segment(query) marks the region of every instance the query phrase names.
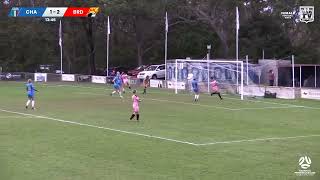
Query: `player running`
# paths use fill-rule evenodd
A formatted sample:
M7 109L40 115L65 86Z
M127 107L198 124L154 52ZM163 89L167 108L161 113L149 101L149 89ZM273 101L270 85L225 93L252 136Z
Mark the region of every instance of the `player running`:
M117 72L116 76L113 80L114 86L113 84L114 90L110 95L111 95L111 96L115 94L117 92L122 99L123 97L121 93L121 89L122 83L121 77L119 72Z
M199 101L199 88L198 83L196 79L193 79L192 84L191 82L192 86L192 89L195 95L194 101L196 102Z
M35 102L34 98L35 94L35 91L37 91L34 86L31 79L28 79L26 86L27 95L28 99L26 104L26 108L27 110L31 101L32 110L36 109L35 108Z
M131 88L131 87L129 83L128 75L126 73L122 72L121 76L122 82L123 83L122 86L122 92L125 93L125 88L127 85L130 90Z
M210 83L212 92L211 91L211 96L213 96L213 94L217 94L219 97L221 101L223 98L221 96L218 84L217 85L216 79L215 81L213 77L212 76L211 81Z
M144 86L143 94L146 94L147 92L147 88L148 88L150 84L150 80L149 76L146 76L146 77L143 82Z
M131 121L136 115L136 120L139 121L139 102L141 102L141 101L137 95L136 94L136 90L133 90L133 94L132 98L133 104L133 113L130 118Z

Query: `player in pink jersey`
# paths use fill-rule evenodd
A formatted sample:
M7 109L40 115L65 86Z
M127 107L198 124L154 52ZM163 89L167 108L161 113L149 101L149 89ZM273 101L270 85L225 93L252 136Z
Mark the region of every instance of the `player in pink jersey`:
M221 96L218 84L217 85L216 79L215 81L212 77L211 79L211 83L210 81L211 90L212 90L211 96L214 94L218 94L218 95L222 101L223 98Z
M133 94L132 98L133 104L133 113L130 118L131 121L136 115L136 120L139 121L139 102L141 102L141 101L137 95L136 94L136 90L133 90Z
M128 75L126 73L122 72L121 76L122 82L122 91L125 92L125 88L127 85L130 90L131 88L129 82Z

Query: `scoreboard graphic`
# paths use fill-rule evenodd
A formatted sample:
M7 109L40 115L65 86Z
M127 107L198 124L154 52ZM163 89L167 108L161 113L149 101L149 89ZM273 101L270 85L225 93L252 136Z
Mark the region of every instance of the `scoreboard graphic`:
M99 7L12 7L8 15L10 17L37 17L50 18L71 17L95 17L99 11Z

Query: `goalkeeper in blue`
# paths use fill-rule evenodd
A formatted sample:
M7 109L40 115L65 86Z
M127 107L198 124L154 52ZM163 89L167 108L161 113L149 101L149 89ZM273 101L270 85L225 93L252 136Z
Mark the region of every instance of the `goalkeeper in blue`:
M37 91L34 86L31 79L28 79L26 86L27 95L28 99L26 105L26 109L28 109L30 103L31 103L32 109L33 111L35 108L35 101L34 99L35 95L35 91Z
M192 84L192 89L195 95L194 101L196 102L199 101L199 88L198 83L196 79L193 79Z
M114 85L113 83L114 91L110 94L111 96L114 95L116 93L118 93L121 98L123 98L122 93L121 95L122 81L120 74L120 72L117 72L116 76L113 80Z

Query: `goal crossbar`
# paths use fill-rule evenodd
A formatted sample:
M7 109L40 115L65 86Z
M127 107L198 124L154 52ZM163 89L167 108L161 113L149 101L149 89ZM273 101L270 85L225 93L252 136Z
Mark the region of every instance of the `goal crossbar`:
M207 79L208 81L208 93L209 91L210 72L209 74L210 68L210 63L230 63L237 64L237 68L240 64L240 71L238 72L237 70L237 73L241 73L240 78L240 88L238 93L241 95L241 100L245 99L244 98L243 88L244 84L244 65L243 61L237 61L219 60L194 60L180 59L176 59L174 60L175 64L175 94L178 94L178 63L189 62L206 63L207 63L207 67L208 75ZM237 79L237 83L239 80L239 79ZM237 88L238 90L238 85ZM172 60L171 61L172 63Z

